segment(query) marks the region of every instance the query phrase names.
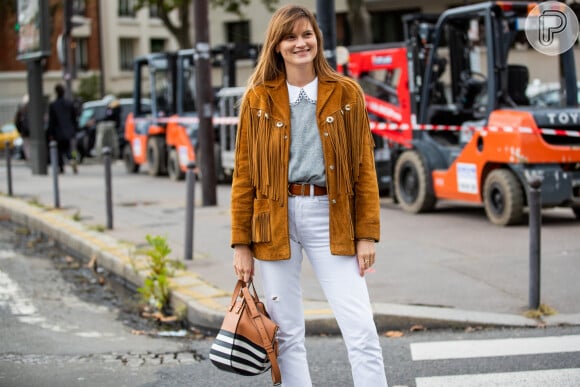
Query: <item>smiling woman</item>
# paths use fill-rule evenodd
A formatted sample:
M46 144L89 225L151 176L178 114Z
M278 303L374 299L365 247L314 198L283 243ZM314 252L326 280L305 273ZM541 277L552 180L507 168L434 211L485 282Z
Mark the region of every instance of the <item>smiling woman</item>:
M356 83L333 70L324 57L322 35L313 13L301 6L287 5L275 12L268 26L262 52L241 104L231 196L233 267L238 279L247 282L253 280L255 263L260 276L267 311L279 327L279 362L284 386L312 386L305 348L305 328L300 275L305 252L339 323L348 352L355 386L386 386L384 365L365 278L375 261L375 245L380 235L380 216L377 180L373 159L373 144L362 91Z
M312 63L317 54L317 40L312 27L308 19L303 19L296 22L292 31L281 40L277 47L276 52L281 55L286 66L287 81L291 84L300 87L304 86L304 82L308 82L313 80L315 76L314 70ZM300 79L306 77L306 79Z

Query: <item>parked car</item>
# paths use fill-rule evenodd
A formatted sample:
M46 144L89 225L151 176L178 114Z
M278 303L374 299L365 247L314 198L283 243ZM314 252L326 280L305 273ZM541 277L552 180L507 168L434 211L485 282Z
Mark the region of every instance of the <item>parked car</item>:
M0 129L0 150L5 150L7 141L10 149L12 149L14 157L19 158L24 158L23 149L23 140L17 130L16 126L11 122L3 125Z
M94 150L96 139L96 132L97 124L106 118L107 107L116 98L112 96L107 96L100 100L88 101L83 103L78 125L80 130L77 134L77 149L81 160L85 157L90 157L94 156ZM133 106L133 98L119 98L120 108L120 124L117 128L117 132L119 144L119 149L123 149L125 143L124 132L124 123L127 116L132 110ZM141 102L146 106L150 105L149 99L145 99Z
M560 84L552 82L543 84L536 82L529 86L527 92L530 101L530 105L538 107L554 107L562 105L563 97L562 93L560 90ZM577 86L578 88L578 92L577 101L580 101L580 81Z

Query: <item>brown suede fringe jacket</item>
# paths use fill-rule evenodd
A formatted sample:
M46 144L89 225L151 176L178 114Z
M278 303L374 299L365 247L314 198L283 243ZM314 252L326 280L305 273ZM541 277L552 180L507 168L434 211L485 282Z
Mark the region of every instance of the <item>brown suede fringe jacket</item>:
M263 260L281 260L290 258L290 247L288 217L288 174L290 139L290 109L289 98L285 76L248 90L241 108L236 143L235 169L233 178L231 199L232 245L240 244L249 245L255 258ZM380 219L379 198L373 151L374 143L370 131L368 118L361 89L353 80L345 77L339 80L319 77L316 113L318 127L322 142L330 210L330 250L333 255L354 255L356 239L370 239L378 241L380 236Z

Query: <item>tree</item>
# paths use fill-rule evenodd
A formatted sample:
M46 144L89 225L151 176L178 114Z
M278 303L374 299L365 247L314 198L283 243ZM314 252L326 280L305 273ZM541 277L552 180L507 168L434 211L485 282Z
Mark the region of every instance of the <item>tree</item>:
M193 47L191 39L191 34L190 27L191 23L190 18L191 16L190 7L192 0L137 0L135 7L135 11L145 7L151 7L157 10L157 15L168 30L176 39L178 44L181 49L189 48ZM252 0L208 0L213 7L220 7L226 12L235 14L241 17L244 15L241 8L250 4ZM262 4L269 10L272 11L279 0L261 0ZM170 16L173 11L177 11L177 20L174 21Z
M370 17L364 0L347 0L348 12L348 20L353 32L356 27L356 33L352 34L352 45L359 45L372 43L372 34L370 26Z

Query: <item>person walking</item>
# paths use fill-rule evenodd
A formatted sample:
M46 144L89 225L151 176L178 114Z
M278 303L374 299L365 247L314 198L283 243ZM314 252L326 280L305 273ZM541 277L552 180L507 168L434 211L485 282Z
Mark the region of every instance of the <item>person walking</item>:
M48 128L47 133L49 141L53 140L57 142L58 156L58 161L60 172L64 173L65 160L69 160L74 173L77 173L77 163L72 154L74 147L75 136L78 128L77 114L72 101L65 98L65 92L64 88L61 84L57 84L54 89L56 94L56 99L50 103L49 107Z
M111 150L113 159L119 158L120 150L119 142L122 137L121 124L121 113L120 100L114 98L108 103L103 121L97 123L97 132L95 149L98 157L101 157L103 148L107 147Z
M303 6L287 5L276 11L270 20L260 57L241 101L231 196L231 240L234 271L239 280L252 281L255 268L260 278L268 313L279 326L279 360L283 386L312 386L305 346L305 326L300 279L303 254L307 256L335 316L346 345L354 383L358 387L379 387L387 385L382 354L365 278L375 261L375 243L380 239L380 212L378 186L373 153L374 146L362 91L358 84L333 70L324 57L322 35L313 13Z

